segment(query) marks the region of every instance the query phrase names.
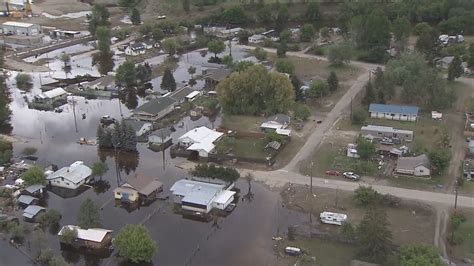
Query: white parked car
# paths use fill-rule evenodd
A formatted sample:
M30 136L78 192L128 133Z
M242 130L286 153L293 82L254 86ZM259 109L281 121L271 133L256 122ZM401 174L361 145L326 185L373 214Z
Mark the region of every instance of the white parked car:
M344 172L343 175L345 178L356 181L360 179L360 176L352 172Z

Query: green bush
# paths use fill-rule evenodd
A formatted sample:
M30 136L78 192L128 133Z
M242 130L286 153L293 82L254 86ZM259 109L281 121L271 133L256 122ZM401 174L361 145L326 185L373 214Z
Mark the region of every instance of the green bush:
M276 141L281 143L283 141L283 137L280 135L279 135L274 131L270 131L266 133L265 138L265 143L267 144L273 141Z
M364 108L360 107L353 111L352 118L352 124L359 125L363 125L368 117L368 113Z
M197 177L203 177L215 179L220 179L229 182L233 182L240 178L240 173L234 168L211 165L203 164L199 164L191 171L190 172L191 174Z
M458 229L460 225L466 221L466 218L462 213L456 212L451 216L450 222L452 230L454 230Z

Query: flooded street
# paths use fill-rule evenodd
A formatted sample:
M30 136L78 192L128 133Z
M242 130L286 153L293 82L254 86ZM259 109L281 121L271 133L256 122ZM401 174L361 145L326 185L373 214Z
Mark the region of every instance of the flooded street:
M117 162L113 152L98 151L97 146L77 144L79 138L95 139L100 118L104 115L109 115L115 118L128 117L132 112L119 99L107 100L86 100L77 96L75 108L76 120L74 114L72 104L64 104L62 113L48 112L29 109L24 98L41 93L39 84L50 76L46 73L33 73L34 85L30 92L22 93L16 88L14 82L15 72L13 72L8 82L12 92L12 104L11 102L13 134L22 141L13 144L15 160L19 160L22 152L27 146L36 148L37 164L43 167L53 164L62 167L79 160L89 166L102 159L109 167L109 171L102 177L101 187L89 188L79 194L65 194L60 191L47 191L45 207L58 210L62 215L61 225L76 224L79 206L85 199L90 198L101 207L102 228L113 229L115 234L125 225L142 223L148 228L153 239L157 242L158 250L153 261L155 265L255 265L278 264L274 254L272 237L278 234L285 234L289 225L301 223L304 218L282 206L279 192L269 190L260 184L251 182L251 191L246 180L238 180L236 187L241 190L236 208L229 216L217 218L217 224L213 221L206 222L194 220L175 212L172 200L158 200L147 206L131 211L115 205L112 190L130 177L137 174L158 178L164 185L164 193L169 194L169 189L175 181L190 176L186 171L176 166L186 161L182 158L171 158L168 148L164 153L150 151L146 143L138 143L139 155L119 153ZM71 264L84 265L118 265L120 261L115 255L105 258L60 250L58 239L54 232L50 232L49 244L56 254L61 255ZM200 52L195 51L183 55L174 74L177 82L187 81L191 76L186 72L190 65L196 66L198 75L205 68L210 54L202 57ZM175 123L176 131L172 133L173 142L190 129L200 126L217 127L221 120L220 114L213 122L204 116L193 122L188 116ZM0 245L0 265L26 265L29 259L3 241ZM73 56L73 76L80 74L98 75L95 67L90 66L90 56L86 54ZM64 74L59 59L54 59L49 64L53 71L52 77L57 78ZM161 76L151 81L155 91L160 91ZM159 64L165 57L160 56L147 60L153 64ZM234 58L244 58L245 52L235 51ZM198 81L197 88L202 88L204 82ZM146 101L141 98L137 98L139 105ZM26 243L23 248L28 249Z

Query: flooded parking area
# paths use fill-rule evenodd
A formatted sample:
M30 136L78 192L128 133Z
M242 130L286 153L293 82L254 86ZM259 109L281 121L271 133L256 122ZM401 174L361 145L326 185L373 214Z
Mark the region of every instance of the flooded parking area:
M235 186L240 190L235 210L227 216L217 216L205 221L181 213L171 200L156 200L152 204L135 209L129 209L116 204L112 190L131 177L139 174L156 178L164 184L164 193L169 195L169 189L177 180L189 177L189 173L179 166L187 161L182 158L171 158L169 148L163 152L153 152L145 142L137 144L138 154L118 153L111 151L100 151L96 145L79 145L79 138L94 140L101 116L108 115L117 119L131 116L130 104L119 99L110 100L75 98L75 104L69 103L61 106L62 113L40 111L28 108L27 100L42 92L40 88L43 83L61 78L87 74L98 76L97 68L91 65L92 61L88 46L77 46L82 53L72 56L72 71L66 74L62 69L62 63L58 57L62 51L58 51L25 60L34 61L48 57L51 72L32 73L33 85L31 91L23 92L16 89L14 78L17 72L11 72L7 83L11 90L11 102L13 135L22 141L13 144L14 160L21 160L23 150L28 147L36 148L37 165L44 167L54 164L60 167L67 166L76 161L82 161L89 166L98 161L104 161L110 170L102 177L99 186L87 188L72 194L56 190L46 192L44 207L58 210L62 215L61 225L76 224L79 207L85 199L90 198L100 207L102 227L118 232L125 224L144 224L159 247L153 261L153 265L253 265L280 264L274 254L272 237L286 233L288 226L300 223L306 218L295 212L284 208L278 191L272 191L261 184L240 179ZM55 232L48 232L49 245L56 255L62 255L68 263L79 265L119 265L122 261L114 254L105 257L62 250ZM185 82L191 78L187 70L191 66L195 66L198 74L213 65L206 63L212 55L194 51L181 56L174 73L177 82ZM201 126L214 128L221 123L221 114L211 119L204 116L196 120L186 116L174 122L173 142L190 129ZM26 265L30 262L27 257L4 241L0 241L0 265ZM146 60L149 64L158 65L166 59L166 55L160 55ZM161 76L150 81L154 90L160 93ZM232 53L237 60L246 57L246 52L237 50ZM136 106L145 103L146 99L136 96ZM124 57L116 57L115 67L124 61ZM205 85L199 80L194 89L200 89ZM21 249L28 251L28 241Z

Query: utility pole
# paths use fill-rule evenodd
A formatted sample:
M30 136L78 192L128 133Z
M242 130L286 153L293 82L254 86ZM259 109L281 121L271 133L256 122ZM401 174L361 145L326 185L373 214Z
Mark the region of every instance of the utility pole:
M313 192L313 169L314 163L312 160L311 164L310 175L310 195L312 198Z
M455 187L455 201L454 206L455 212L457 208L458 194L458 183L456 180Z
M72 97L73 111L75 126L76 133L78 133L77 121L76 117L75 108L75 99L73 95Z
M353 120L353 97L351 97L350 106L350 119L352 123Z
M123 113L122 112L120 98L117 99L118 101L120 114L123 119Z

